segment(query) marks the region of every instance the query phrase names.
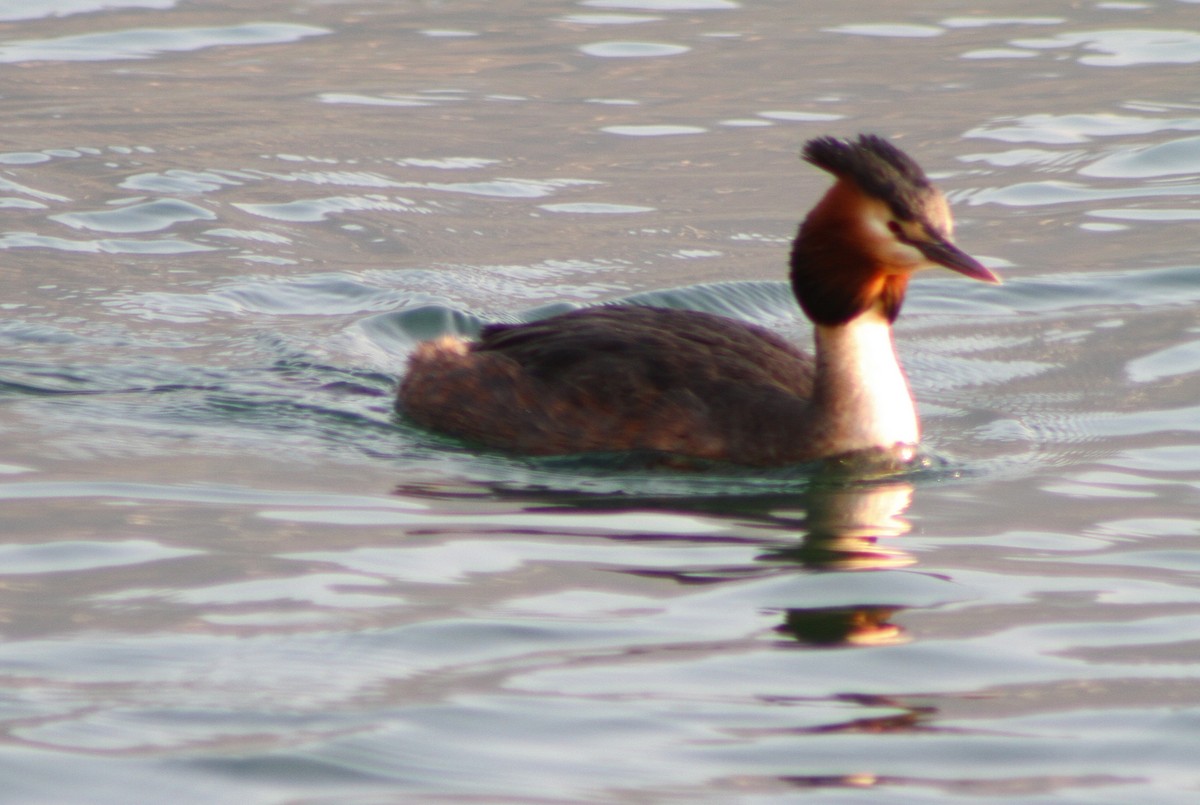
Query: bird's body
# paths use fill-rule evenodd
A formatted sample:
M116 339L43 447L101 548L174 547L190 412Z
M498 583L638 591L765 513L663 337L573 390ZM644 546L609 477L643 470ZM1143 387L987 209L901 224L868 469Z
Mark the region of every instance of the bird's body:
M537 455L640 450L759 466L779 465L874 449L912 448L920 434L909 387L895 355L890 326L900 309L909 273L930 265L944 265L972 277L996 282L994 275L950 242L951 219L945 201L912 160L880 137L862 136L854 143L822 137L807 144L804 157L839 179L803 222L792 249L792 282L798 301L815 326L815 352L812 356L762 327L712 314L641 306L603 306L583 309L527 324L486 326L477 342L448 337L420 344L411 356L396 407L419 424L488 446Z

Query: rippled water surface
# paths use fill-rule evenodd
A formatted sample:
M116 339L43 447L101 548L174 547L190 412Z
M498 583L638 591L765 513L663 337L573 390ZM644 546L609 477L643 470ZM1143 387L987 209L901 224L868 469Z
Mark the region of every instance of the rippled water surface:
M1196 802L1200 796L1200 198L1200 8L1196 2L795 3L791 0L375 1L0 0L0 278L0 801L188 803L577 802ZM897 335L926 428L926 463L902 476L866 477L852 468L667 472L625 458L528 460L478 452L395 419L390 402L407 353L419 339L621 298L715 311L809 338L783 280L788 239L827 179L795 158L806 137L864 131L895 137L950 195L962 245L1006 277L998 288L933 273L914 281Z

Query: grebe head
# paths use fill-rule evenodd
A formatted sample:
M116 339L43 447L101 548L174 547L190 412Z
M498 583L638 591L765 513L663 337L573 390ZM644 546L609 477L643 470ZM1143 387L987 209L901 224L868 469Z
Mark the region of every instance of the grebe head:
M944 266L972 278L996 283L1000 281L992 272L952 243L953 221L945 198L930 182L918 164L893 144L876 135L860 135L856 141L825 137L810 140L803 149L802 159L832 174L837 180L802 223L791 253L791 282L805 314L817 324L840 325L875 307L891 322L898 315L910 275L919 269Z

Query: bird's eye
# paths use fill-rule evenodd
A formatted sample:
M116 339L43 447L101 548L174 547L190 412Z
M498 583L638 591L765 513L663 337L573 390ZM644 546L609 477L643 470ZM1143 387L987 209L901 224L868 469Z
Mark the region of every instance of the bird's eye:
M894 220L889 220L887 225L890 232L898 239L903 241L905 239L903 231L899 222L893 219Z

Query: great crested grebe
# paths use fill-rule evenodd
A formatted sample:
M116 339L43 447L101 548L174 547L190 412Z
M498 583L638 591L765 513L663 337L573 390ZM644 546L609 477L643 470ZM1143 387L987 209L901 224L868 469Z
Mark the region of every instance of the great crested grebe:
M791 285L801 308L815 326L813 357L764 328L709 313L631 305L589 307L530 323L488 325L474 343L450 336L420 344L412 354L396 402L397 409L421 425L484 445L527 454L548 455L635 450L761 466L790 464L870 450L898 450L908 456L919 439L919 425L909 387L896 356L891 331L913 271L940 265L984 282L1000 282L995 275L952 243L953 222L946 200L911 158L878 135L860 135L856 141L821 136L806 143L801 157L837 179L801 224L791 251Z

